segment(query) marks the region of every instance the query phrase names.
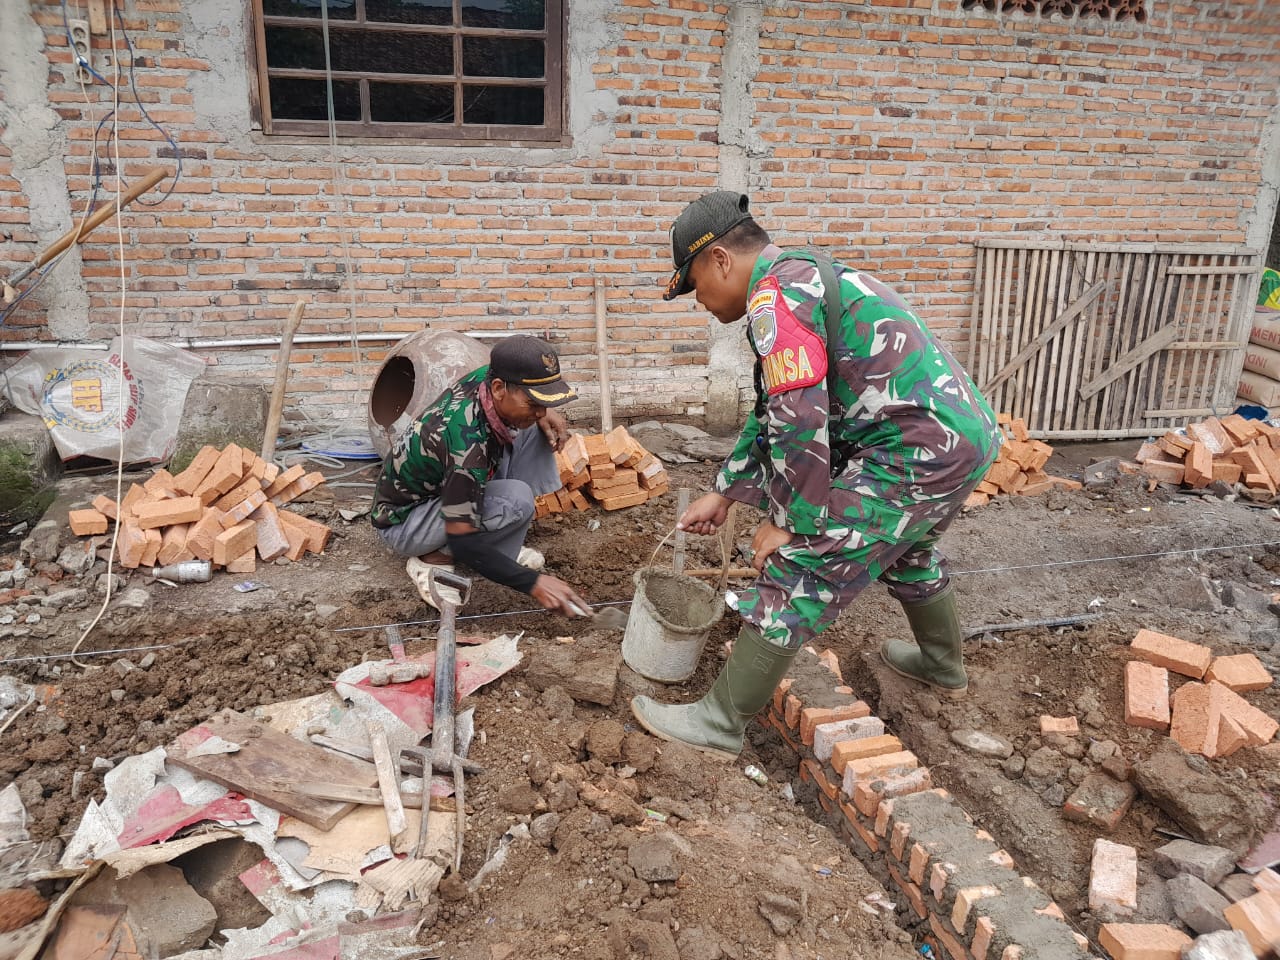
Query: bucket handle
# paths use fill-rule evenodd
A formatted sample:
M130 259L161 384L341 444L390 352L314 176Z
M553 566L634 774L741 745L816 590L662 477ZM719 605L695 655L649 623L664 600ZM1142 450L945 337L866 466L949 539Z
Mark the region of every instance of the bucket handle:
M674 525L659 542L655 548L649 562L648 566L652 568L660 550L677 531L678 527L678 523Z

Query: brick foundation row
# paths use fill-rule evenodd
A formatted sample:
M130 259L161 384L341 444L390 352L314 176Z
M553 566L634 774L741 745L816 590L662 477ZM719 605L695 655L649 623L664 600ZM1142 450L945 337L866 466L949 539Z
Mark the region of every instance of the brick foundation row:
M929 770L893 736L885 732L884 723L843 683L833 654L802 650L790 677L779 686L769 707L756 718L778 736L795 758L803 800L811 796L827 821L845 837L862 862L889 888L896 888L906 899L924 937L947 960L1075 960L1088 956L1088 940L1071 929L1057 905L1031 880L1019 874L1010 855L980 828L947 791L934 787Z

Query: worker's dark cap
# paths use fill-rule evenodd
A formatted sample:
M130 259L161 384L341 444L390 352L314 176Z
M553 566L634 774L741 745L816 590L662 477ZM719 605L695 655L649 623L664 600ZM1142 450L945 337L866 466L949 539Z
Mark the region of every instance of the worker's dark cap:
M529 336L513 336L502 340L492 348L490 356L490 372L493 377L525 390L536 404L546 407L556 407L578 398L576 392L562 379L558 355L554 348L543 340Z
M670 300L689 292L688 274L691 263L699 252L740 224L752 218L749 209L749 198L744 194L731 191L717 191L705 195L692 202L677 218L671 228L672 253L675 270L667 286L663 299Z

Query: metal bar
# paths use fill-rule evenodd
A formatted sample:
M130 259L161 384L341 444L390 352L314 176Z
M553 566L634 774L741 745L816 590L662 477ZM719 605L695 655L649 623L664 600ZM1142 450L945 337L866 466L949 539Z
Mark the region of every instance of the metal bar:
M1255 256L1260 252L1256 249L1225 243L1185 244L1180 245L1149 243L1092 243L1080 241L1043 241L994 238L984 238L974 242L975 246L992 249L1038 249L1042 250L1059 249L1081 252L1116 253L1150 253Z
M1177 275L1216 275L1249 274L1256 272L1258 268L1252 264L1242 265L1213 266L1207 267L1189 266L1172 268L1167 272Z
M1078 625L1093 622L1105 615L1096 613L1064 617L1020 621L1001 624L986 624L973 627L966 631L966 639L988 633L996 633L1039 628L1048 628Z
M214 338L196 340L188 338L164 341L171 346L189 350L218 349L237 347L276 347L281 345L282 336L264 336L260 337L220 339ZM38 341L24 343L12 342L0 343L0 352L26 352L37 349L68 349L107 350L110 343L98 341ZM320 344L337 343L350 344L351 334L307 334L293 337L293 344ZM399 332L369 333L357 334L357 342L394 342L410 335L413 331ZM532 332L524 329L500 331L468 331L467 336L479 339L498 339ZM543 339L564 339L567 335L545 330L537 331Z

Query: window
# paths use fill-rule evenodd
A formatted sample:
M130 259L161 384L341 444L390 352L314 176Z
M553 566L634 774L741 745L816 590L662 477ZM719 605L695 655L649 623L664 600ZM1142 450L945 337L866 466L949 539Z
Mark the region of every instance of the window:
M326 136L329 128L328 74L332 76L332 104L338 136L414 138L459 142L559 141L563 130L564 0L251 0L254 17L260 118L265 133ZM325 15L328 35L326 70Z
M1067 19L1092 17L1117 21L1131 19L1141 23L1146 21L1148 0L961 0L961 9L968 10L978 8L994 12L1020 13L1032 16L1050 17L1056 15Z

